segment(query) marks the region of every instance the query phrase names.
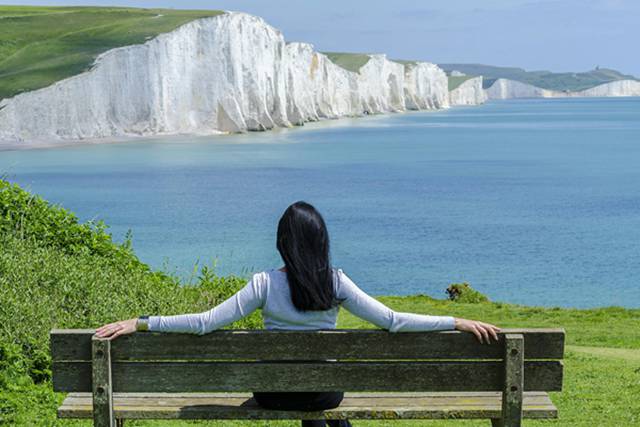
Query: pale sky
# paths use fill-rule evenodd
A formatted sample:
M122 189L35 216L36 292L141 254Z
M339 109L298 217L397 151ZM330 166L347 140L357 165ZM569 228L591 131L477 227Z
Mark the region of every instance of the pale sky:
M288 41L302 41L314 44L318 50L387 53L391 58L425 60L438 63L478 63L507 66L519 66L529 70L584 71L592 69L597 65L640 76L640 0L441 0L435 1L385 0L330 0L314 1L292 0L151 0L147 1L115 0L50 1L42 0L5 1L0 0L0 4L69 5L97 5L238 10L258 15L281 30Z

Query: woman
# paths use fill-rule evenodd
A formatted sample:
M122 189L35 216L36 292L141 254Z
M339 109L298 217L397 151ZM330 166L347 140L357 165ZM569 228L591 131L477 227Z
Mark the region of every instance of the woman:
M97 329L96 334L100 337L116 337L139 330L204 334L234 322L261 308L266 329L310 330L335 328L339 307L343 307L355 315L391 332L412 331L461 330L474 333L480 342L489 342L491 338L497 340L498 327L486 323L447 316L432 316L395 312L359 289L342 270L333 269L330 263L329 238L325 223L319 212L310 204L300 201L288 207L279 221L277 233L277 248L284 262L284 267L255 274L245 287L227 300L207 312L172 316L158 316L144 317L107 324ZM335 408L343 399L343 392L294 392L272 393L254 392L254 398L262 406L269 409L314 411ZM303 427L317 427L325 425L325 421L302 421ZM348 421L331 420L326 422L331 426L351 426Z

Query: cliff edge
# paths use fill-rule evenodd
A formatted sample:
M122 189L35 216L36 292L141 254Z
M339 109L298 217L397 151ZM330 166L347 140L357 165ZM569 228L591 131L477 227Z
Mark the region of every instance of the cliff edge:
M133 45L110 50L99 56L90 70L40 89L0 101L0 140L22 141L76 140L128 136L191 134L255 131L290 126L327 118L350 117L415 109L435 109L448 107L447 76L436 65L428 63L402 64L387 59L385 55L373 55L356 73L341 67L306 43L285 43L283 35L260 18L243 13L229 12L215 17L197 19L139 45Z

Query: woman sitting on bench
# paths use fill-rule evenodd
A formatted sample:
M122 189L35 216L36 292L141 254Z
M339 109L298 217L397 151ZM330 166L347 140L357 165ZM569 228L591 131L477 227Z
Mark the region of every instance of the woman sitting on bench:
M284 262L284 267L255 274L245 287L228 299L212 309L203 313L168 316L148 316L107 324L97 329L96 334L100 337L115 337L141 330L204 334L223 327L240 319L261 308L266 329L302 330L335 329L339 307L343 307L355 315L391 332L417 331L459 330L474 333L480 342L489 342L491 337L497 341L499 328L491 324L446 316L434 316L395 312L357 287L342 270L332 268L330 263L328 231L321 215L313 206L304 202L297 202L287 208L279 222L277 233L277 248ZM254 397L258 404L268 409L285 410L315 411L336 408L343 400L343 392L253 392ZM302 427L317 427L326 425L324 420L312 421L302 421ZM351 426L347 420L327 420L328 426Z

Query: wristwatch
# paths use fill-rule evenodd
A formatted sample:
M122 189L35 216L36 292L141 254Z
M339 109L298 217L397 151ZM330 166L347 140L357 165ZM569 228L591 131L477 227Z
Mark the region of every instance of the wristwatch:
M149 331L149 316L139 316L136 322L136 331Z

